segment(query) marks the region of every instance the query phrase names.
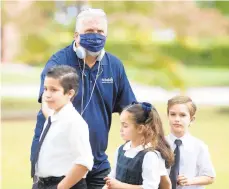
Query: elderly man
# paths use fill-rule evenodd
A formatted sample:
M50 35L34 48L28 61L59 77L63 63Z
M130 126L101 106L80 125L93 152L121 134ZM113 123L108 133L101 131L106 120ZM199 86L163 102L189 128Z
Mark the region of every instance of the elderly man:
M88 189L100 189L105 185L104 177L108 175L110 171L110 165L105 152L107 148L108 140L108 135L111 124L112 112L120 112L127 105L136 100L126 75L122 62L116 57L105 51L104 47L107 35L107 20L106 15L102 9L87 9L80 12L76 19L76 25L73 43L57 52L50 58L41 74L41 81L39 97L38 101L43 104L42 99L44 78L48 69L53 66L62 64L71 66L75 68L80 77L80 87L77 95L73 101L73 105L82 116L88 124L89 127L90 141L94 158L94 165L92 170L88 173L86 178ZM44 107L40 110L37 116L37 120L33 142L31 149L31 161L37 149L39 140L45 120L45 108ZM47 162L52 161L51 157L47 157ZM55 177L61 177L65 175L58 175L58 170ZM37 175L38 177L42 177L42 175Z

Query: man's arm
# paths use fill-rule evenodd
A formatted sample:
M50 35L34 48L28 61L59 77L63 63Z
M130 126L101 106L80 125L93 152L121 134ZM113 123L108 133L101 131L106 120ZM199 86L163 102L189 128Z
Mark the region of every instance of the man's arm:
M135 96L131 87L128 79L124 68L121 62L120 63L119 79L118 84L119 82L117 98L113 111L114 112L118 112L120 113L123 109L124 108L128 105L135 101L137 101L136 100Z

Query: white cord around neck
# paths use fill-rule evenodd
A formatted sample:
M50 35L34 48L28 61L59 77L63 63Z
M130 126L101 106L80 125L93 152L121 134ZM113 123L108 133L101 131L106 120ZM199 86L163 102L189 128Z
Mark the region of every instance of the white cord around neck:
M83 68L81 76L82 82L82 92L81 105L81 114L82 116L83 104L84 90L84 76L86 76L84 72L85 72L85 59L83 59L84 65L83 63Z
M95 87L97 80L100 74L99 73L101 65L101 60L99 60L98 70L96 76L95 81L93 85L92 91L90 95L89 99L85 107L83 109L84 93L84 78L85 72L84 74L85 68L85 63L86 65L85 60L84 58L84 64L82 74L82 90L81 105L81 117L88 106L92 98L92 97Z

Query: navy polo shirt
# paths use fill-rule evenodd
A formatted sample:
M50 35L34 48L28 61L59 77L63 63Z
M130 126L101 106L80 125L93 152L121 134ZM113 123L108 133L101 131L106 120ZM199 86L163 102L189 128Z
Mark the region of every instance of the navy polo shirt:
M94 158L94 164L93 171L97 172L105 169L110 168L105 152L107 148L108 140L108 135L110 128L112 116L112 112L121 112L124 107L136 100L126 75L123 65L119 59L109 53L105 53L100 63L101 65L99 71L98 70L99 63L98 60L92 68L90 68L85 64L84 86L82 86L82 78L83 61L78 58L75 53L72 44L71 45L54 54L47 63L41 75L41 81L39 97L39 102L41 102L41 96L43 93L43 89L44 79L48 69L55 65L68 65L74 67L79 75L80 79L79 91L73 102L73 104L79 113L81 112L82 87L84 87L83 104L84 102L84 108L88 102L95 82L96 74L99 73L91 100L88 105L83 114L83 117L88 124L90 136L90 141ZM45 119L41 111L40 110L37 116L37 121L31 151L31 158L33 158L43 127Z

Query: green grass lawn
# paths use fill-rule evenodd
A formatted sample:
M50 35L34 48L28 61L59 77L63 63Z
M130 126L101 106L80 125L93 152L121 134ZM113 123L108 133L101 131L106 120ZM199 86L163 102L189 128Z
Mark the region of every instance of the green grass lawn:
M229 69L227 68L215 68L187 67L184 69L184 73L182 73L182 78L184 79L184 83L186 88L193 87L202 87L223 86L229 86ZM131 81L134 81L139 83L146 84L154 86L156 85L161 86L168 86L172 79L167 77L166 73L165 73L161 71L149 69L145 69L143 68L140 70L136 68L132 68L130 69L126 68L126 70L128 77Z
M29 72L28 70L24 70L22 69L18 71L17 69L13 70L14 71L10 70L2 69L1 72L1 81L2 85L9 85L14 84L12 85L23 84L38 84L39 86L40 79L40 75L42 70L43 69L38 67L34 67L30 69L29 68Z
M35 122L35 120L16 120L14 121L2 121L2 183L2 189L27 189L31 188L30 169L30 160L29 162L30 147L32 139ZM204 141L208 144L213 163L216 169L217 177L214 184L207 187L207 189L229 189L229 181L228 177L229 173L229 165L228 161L229 157L229 149L227 145L229 137L229 108L224 108L209 106L201 106L198 111L196 121L190 129L192 133ZM113 115L113 122L109 136L109 145L107 151L109 158L112 164L115 150L119 145L123 143L119 135L119 115ZM156 107L161 115L166 129L166 133L168 133L168 129L164 105L157 105Z
M229 86L229 69L217 68L206 68L191 67L187 68L187 72L188 70L186 77L187 86L193 87L210 86Z
M13 118L14 119L36 119L36 114L38 111L41 105L37 102L37 99L31 98L18 98L2 97L1 102L1 113L2 119L7 120L5 119L9 120Z
M186 87L217 86L229 86L229 68L214 68L188 67L185 69L185 73L183 73ZM131 68L126 66L126 71L128 76L131 81L145 84L162 86L166 83L171 83L165 79L166 80L161 79L166 77L166 73L157 70L149 69L145 69ZM43 69L39 67L35 67L27 72L17 71L19 72L12 72L9 70L2 70L1 76L2 82L3 87L8 84L35 84L39 86L40 80L40 74ZM142 77L142 73L144 73L144 77ZM166 78L170 80L172 78Z

